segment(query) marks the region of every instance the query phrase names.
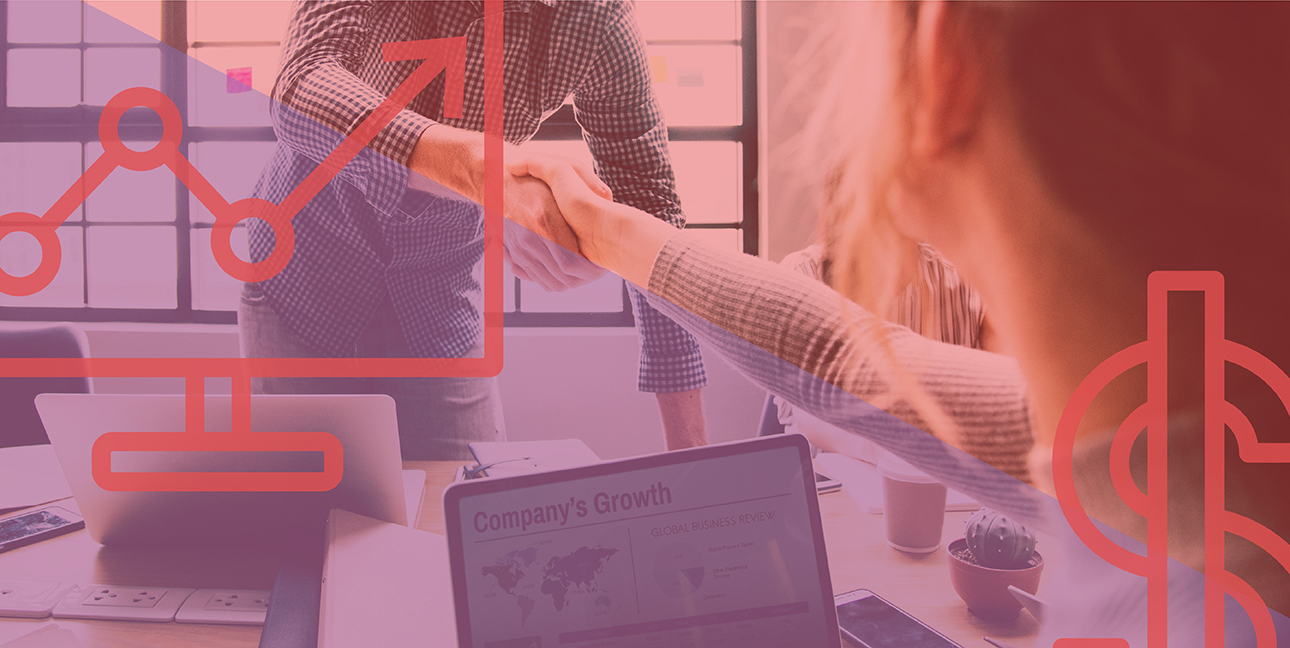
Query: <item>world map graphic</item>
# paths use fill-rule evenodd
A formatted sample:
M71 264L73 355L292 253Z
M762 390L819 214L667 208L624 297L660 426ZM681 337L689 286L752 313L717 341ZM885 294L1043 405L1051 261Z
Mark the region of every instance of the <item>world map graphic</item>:
M481 567L481 577L494 579L501 590L514 598L520 613L521 625L526 623L539 601L525 592L537 592L548 598L555 612L563 611L572 596L594 595L593 605L598 608L608 609L613 606L613 600L606 589L600 586L596 579L607 563L620 550L613 548L584 546L566 554L551 556L544 565L540 561L539 548L531 546L506 553L492 565Z

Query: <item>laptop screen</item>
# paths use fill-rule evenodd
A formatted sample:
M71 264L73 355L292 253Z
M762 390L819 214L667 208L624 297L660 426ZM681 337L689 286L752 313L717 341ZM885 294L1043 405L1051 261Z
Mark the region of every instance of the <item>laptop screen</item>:
M445 494L460 644L480 648L679 646L839 646L809 455L804 439L788 436L659 455L538 475L455 485Z

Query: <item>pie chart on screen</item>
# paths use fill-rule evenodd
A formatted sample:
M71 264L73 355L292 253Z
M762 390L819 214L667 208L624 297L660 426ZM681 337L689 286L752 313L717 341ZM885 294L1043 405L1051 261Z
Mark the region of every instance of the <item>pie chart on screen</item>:
M706 576L706 567L703 562L699 550L688 544L677 542L664 546L656 555L654 563L654 575L659 588L667 595L676 598L686 598L695 594L700 588Z

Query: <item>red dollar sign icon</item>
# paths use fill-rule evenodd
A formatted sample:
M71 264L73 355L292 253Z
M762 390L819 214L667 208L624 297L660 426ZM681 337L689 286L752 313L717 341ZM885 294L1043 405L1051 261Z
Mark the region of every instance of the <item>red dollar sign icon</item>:
M1267 552L1290 572L1290 544L1261 524L1225 509L1225 428L1230 428L1237 439L1240 459L1248 463L1290 463L1290 444L1260 442L1248 418L1226 399L1224 372L1227 361L1248 370L1271 387L1290 412L1290 376L1261 354L1224 337L1224 281L1221 273L1205 271L1157 271L1148 278L1148 338L1117 353L1095 368L1075 390L1060 419L1053 447L1053 476L1058 501L1073 530L1094 553L1121 569L1148 579L1148 648L1166 648L1168 615L1168 380L1168 296L1171 291L1201 292L1204 296L1204 476L1205 646L1222 646L1224 634L1224 595L1231 595L1247 611L1253 623L1259 648L1276 648L1276 638L1271 613L1256 590L1226 569L1224 551L1227 532L1242 537ZM1127 417L1117 430L1111 444L1110 473L1115 491L1131 509L1147 519L1147 554L1133 553L1109 539L1093 523L1076 494L1073 469L1075 437L1081 419L1095 397L1117 376L1141 364L1147 364L1147 400ZM1137 436L1147 429L1147 492L1140 491L1129 473L1129 455ZM1061 639L1054 648L1091 648L1095 646L1128 645L1122 640L1091 639Z

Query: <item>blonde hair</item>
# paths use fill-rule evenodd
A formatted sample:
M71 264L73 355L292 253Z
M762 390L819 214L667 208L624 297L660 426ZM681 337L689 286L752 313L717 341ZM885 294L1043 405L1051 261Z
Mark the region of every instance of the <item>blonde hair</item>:
M822 199L820 224L826 281L843 296L884 320L894 320L898 298L918 276L919 244L899 231L887 197L907 164L908 112L913 97L901 97L902 89L909 88L907 65L889 66L889 61L906 61L911 53L916 4L848 3L826 6L818 24L828 25L799 50L793 67L801 71L785 93L789 97L808 92L808 84L818 88L819 103L808 116L798 136L790 140L790 153L799 157L798 168L827 170L821 177L798 179L815 182L815 193ZM890 386L887 394L872 404L890 411L900 399L906 401L928 430L946 442L958 443L957 427L940 406L901 364L888 338L895 327L851 320L852 336ZM916 296L924 302L921 313L931 314L929 289L915 283ZM877 42L856 34L868 26ZM894 8L885 18L881 12Z
M1290 3L1008 3L954 2L944 5L943 35L998 92L987 97L1015 115L1015 129L1046 188L1111 259L1144 285L1147 273L1155 269L1184 267L1222 270L1228 277L1230 294L1244 289L1251 304L1266 298L1264 279L1271 263L1290 272L1290 259L1281 250L1290 234L1290 143L1285 124L1290 98L1287 92L1285 30L1290 23ZM833 287L877 315L885 315L909 277L911 247L901 234L887 197L896 189L916 195L928 185L909 148L918 89L914 77L914 44L920 6L916 1L852 4L828 21L832 34L812 40L800 63L824 72L811 80L823 88L821 106L805 125L802 168L827 169L822 185L824 234ZM952 442L953 426L896 361L881 327L867 327L873 357L885 364L894 386L941 438ZM876 6L888 11L888 55L865 58L865 40L856 36L857 15ZM865 128L875 109L882 128ZM872 64L876 57L889 62L885 71ZM1254 257L1266 259L1260 267L1245 261Z

